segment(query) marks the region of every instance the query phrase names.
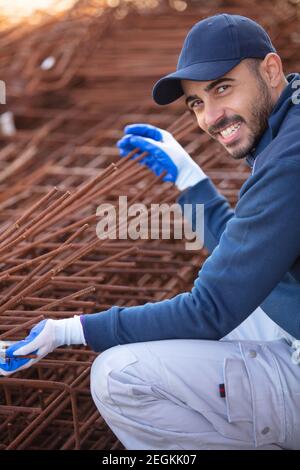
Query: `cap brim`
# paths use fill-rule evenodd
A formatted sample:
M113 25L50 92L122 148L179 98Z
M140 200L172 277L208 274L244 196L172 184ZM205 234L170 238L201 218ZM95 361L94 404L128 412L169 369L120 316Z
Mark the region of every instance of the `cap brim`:
M184 93L181 84L181 80L186 79L184 80L205 81L214 80L221 77L230 70L240 63L242 59L240 58L227 60L193 64L185 68L181 69L162 78L154 85L152 94L154 101L158 104L163 105L171 103L181 97Z

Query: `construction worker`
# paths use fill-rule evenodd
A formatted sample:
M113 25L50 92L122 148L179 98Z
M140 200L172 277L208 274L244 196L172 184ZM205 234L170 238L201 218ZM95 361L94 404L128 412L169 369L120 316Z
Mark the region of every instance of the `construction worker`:
M178 203L205 204L205 245L210 252L190 292L180 294L168 300L128 308L115 306L101 313L60 320L44 320L34 327L26 339L10 347L7 353L12 359L6 364L0 365L2 375L7 375L29 366L59 346L66 344L88 344L94 351L102 351L91 367L91 393L99 412L122 443L128 449L300 449L300 346L300 221L300 110L298 103L299 74L284 75L281 60L264 29L249 18L236 15L221 14L199 21L186 36L176 71L158 81L153 90L154 100L159 104L168 104L184 95L188 107L195 116L200 128L221 144L233 159L246 159L253 172L242 187L235 212L219 193L205 173L199 168L169 132L146 124L129 125L118 145L123 156L136 147L149 153L142 162L158 174L166 170L166 179L173 182L182 192ZM13 358L13 355L37 353L38 359Z

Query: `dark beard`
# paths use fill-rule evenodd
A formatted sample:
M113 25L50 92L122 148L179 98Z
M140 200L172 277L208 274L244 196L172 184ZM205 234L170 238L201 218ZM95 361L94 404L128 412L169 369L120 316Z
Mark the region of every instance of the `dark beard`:
M233 148L231 154L234 159L238 159L245 158L249 154L252 149L256 147L262 136L268 126L268 121L269 117L272 112L275 103L273 103L269 90L266 84L263 79L259 76L259 92L255 100L255 104L252 105L250 115L249 124L248 126L250 130L249 140L247 144L242 148L236 150L236 153Z
M273 109L274 105L268 88L261 76L257 75L258 83L258 92L251 107L249 122L247 123L243 117L238 115L235 115L230 118L225 118L220 121L217 126L211 126L208 131L213 135L223 128L239 122L245 123L248 127L250 131L248 142L244 147L240 148L236 143L228 144L226 147L231 156L236 160L245 158L258 143L268 126L268 119Z

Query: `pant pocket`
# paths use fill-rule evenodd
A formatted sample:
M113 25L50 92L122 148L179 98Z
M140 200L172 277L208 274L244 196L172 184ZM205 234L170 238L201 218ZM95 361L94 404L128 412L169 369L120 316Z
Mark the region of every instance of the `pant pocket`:
M280 444L284 443L286 438L286 414L284 400L284 395L279 371L278 362L276 358L276 349L280 348L282 344L282 340L275 340L277 341L268 342L252 347L253 346L241 343L241 349L243 353L252 388L255 422L254 420L255 429L255 433L257 445L263 445L271 443ZM270 349L274 347L274 354Z
M122 370L138 361L137 357L124 345L117 345L101 353L95 360L91 369L91 391L93 398L110 405L114 405L114 404L109 387L109 379L112 373L121 373Z
M241 360L226 358L224 362L224 379L226 403L228 421L231 423L242 422L253 422L253 409L250 385L248 374L243 360Z
M237 423L242 424L246 422L251 423L254 442L255 446L258 447L273 444L279 445L285 440L285 416L282 387L279 376L276 360L274 356L266 345L254 343L242 342L240 343L241 359L225 358L224 367L224 379L226 398L227 415L229 423Z

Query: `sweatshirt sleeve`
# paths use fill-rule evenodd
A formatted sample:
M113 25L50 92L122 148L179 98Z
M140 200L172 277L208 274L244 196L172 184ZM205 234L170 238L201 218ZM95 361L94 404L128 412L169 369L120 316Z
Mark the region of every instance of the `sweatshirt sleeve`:
M218 244L221 236L225 228L228 221L233 217L234 213L226 198L220 194L210 179L206 178L194 186L188 189L181 194L177 201L179 203L186 218L190 222L193 232L198 233L197 229L196 204L204 204L204 247L211 253ZM193 210L187 212L184 208L185 203L191 205Z
M235 215L229 220L217 246L210 257L205 261L190 292L179 294L168 300L131 307L113 307L103 312L84 316L84 330L87 343L96 351L101 351L119 344L169 339L205 339L218 340L227 334L247 318L253 310L257 308L288 271L300 255L300 161L283 159L275 164L266 164L247 180L241 190L241 196L236 208Z

